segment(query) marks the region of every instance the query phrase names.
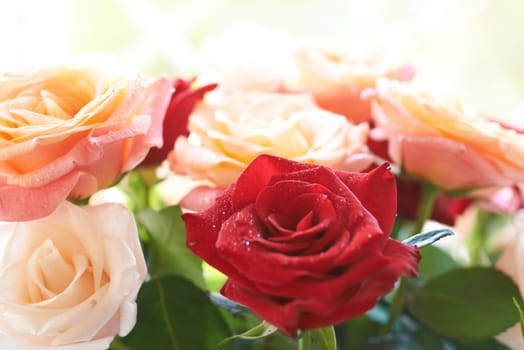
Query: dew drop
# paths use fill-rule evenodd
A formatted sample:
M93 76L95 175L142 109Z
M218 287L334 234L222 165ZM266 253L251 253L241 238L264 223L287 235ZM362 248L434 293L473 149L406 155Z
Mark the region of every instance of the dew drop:
M251 242L247 240L243 240L242 243L247 249L249 252L251 249L250 245L251 243Z
M186 244L190 247L196 246L195 245L198 243L196 241L191 241Z

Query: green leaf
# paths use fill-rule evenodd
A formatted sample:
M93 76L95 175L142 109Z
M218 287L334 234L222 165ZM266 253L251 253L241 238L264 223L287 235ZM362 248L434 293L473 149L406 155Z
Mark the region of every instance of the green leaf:
M115 340L115 349L136 350L151 349L184 350L192 349L207 350L215 349L219 342L230 335L229 329L223 318L204 292L185 279L175 276L168 276L160 278L153 279L143 285L138 296L138 318L136 326L128 336ZM231 349L231 346L225 347Z
M149 189L142 176L139 172L132 171L127 173L118 184L118 187L128 196L129 200L127 204L130 208L131 211L136 212L148 208L148 193Z
M421 254L422 258L420 262L419 267L420 275L426 279L430 279L453 269L458 268L458 265L446 252L439 248L434 246L429 246L421 250Z
M472 341L468 342L462 341L457 341L452 345L454 346L451 350L512 350L504 344L503 344L492 338L488 339L477 341Z
M313 344L318 344L321 350L337 350L335 331L333 326L329 326L327 327L310 330L311 338Z
M520 320L521 333L524 338L524 314L521 305L516 297L513 297L513 302L518 312Z
M446 228L422 233L412 236L407 239L403 240L403 243L421 248L430 245L439 240L443 238L455 234L449 229Z
M188 279L201 288L205 290L205 282L203 277L201 260L186 247L185 240L185 228L184 223L181 217L181 209L177 206L171 206L158 211L148 209L141 211L138 215L139 220L149 233L151 241L147 252L148 268L149 272L152 276L177 275Z
M514 309L512 301L513 296L520 295L517 287L509 277L494 268L478 267L455 269L429 280L424 286L414 293L413 298L409 300L408 307L415 317L426 324L437 333L449 337L465 339L480 339L494 336L517 322L518 316Z
M382 324L373 320L369 315L364 315L350 320L336 326L336 331L338 344L341 349L354 350L367 341L367 339L379 333Z
M221 347L235 339L254 340L258 339L263 338L274 333L279 329L263 320L262 322L251 329L243 333L229 337L225 339L219 343L218 347Z
M422 350L442 350L442 348L432 348L425 345L418 344L416 340L412 337L407 334L389 334L382 337L375 338L371 338L364 344L360 346L357 350Z

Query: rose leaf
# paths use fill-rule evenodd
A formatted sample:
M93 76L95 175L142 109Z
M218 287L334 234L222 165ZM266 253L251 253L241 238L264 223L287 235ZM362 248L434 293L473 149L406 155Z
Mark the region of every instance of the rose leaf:
M408 239L403 240L403 243L421 248L430 245L444 237L449 236L455 234L450 229L444 228L445 229L440 229L427 232L420 233L408 238Z
M317 343L320 349L325 350L337 350L337 347L334 326L327 326L329 327L320 328L309 331L311 335L311 339L313 344Z
M518 294L521 303L519 289L508 276L493 268L481 267L471 267L466 268L454 269L431 279L415 292L408 302L408 308L417 319L426 324L436 333L453 338L471 340L487 338L496 335L520 320L511 299Z
M266 337L274 333L279 329L263 320L261 323L243 333L229 337L220 342L217 348L221 348L221 347L235 339L254 340Z
M422 258L419 265L419 271L421 276L425 279L431 279L439 275L459 267L458 263L445 251L435 246L429 246L421 250L421 254Z
M519 301L516 297L513 297L513 302L518 312L520 319L520 323L521 333L524 338L524 313L522 309L521 305Z
M117 345L112 348L129 350L158 349L186 350L190 349L209 350L216 349L217 344L225 338L230 336L231 332L227 324L218 310L209 299L208 295L189 281L180 277L171 275L153 279L145 283L140 290L137 301L138 307L138 317L136 325L130 334L123 338L118 338L114 341ZM231 349L230 344L226 344L225 349Z
M151 240L146 251L149 275L153 276L176 275L189 279L197 286L205 290L205 284L203 276L201 260L187 248L185 241L186 237L184 223L181 218L181 209L177 206L171 206L158 211L148 209L141 211L138 215L138 219L148 232Z

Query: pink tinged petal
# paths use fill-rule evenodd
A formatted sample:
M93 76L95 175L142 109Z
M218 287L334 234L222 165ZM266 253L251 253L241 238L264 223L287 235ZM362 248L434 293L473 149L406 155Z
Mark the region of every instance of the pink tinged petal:
M497 163L481 156L465 145L451 140L438 137L433 137L409 135L404 135L399 141L402 157L402 164L408 173L420 176L446 190L454 190L485 186L510 184L511 181L504 176L503 168Z
M148 116L150 119L150 126L146 133L142 136L134 138L130 146L128 154L123 165L123 171L127 171L132 169L136 166L145 158L151 147L161 147L163 142L162 133L163 123L166 110L169 104L172 92L172 80L165 78L161 78L150 84L146 87L142 93L143 99L139 102L134 111L137 115Z
M0 220L7 221L22 221L31 220L47 216L53 212L60 202L62 202L69 194L83 175L79 173L73 173L40 187L32 188L27 188L15 185L0 184Z
M114 168L118 169L118 172L112 171L112 178L115 179L122 171L123 163L126 152L127 140L146 133L150 120L146 117L143 117L134 119L133 123L127 126L114 126L105 128L103 135L98 135L102 130L97 130L96 134L85 138L76 143L70 151L44 166L34 171L7 179L8 183L25 187L33 187L42 186L49 182L67 174L77 168L84 166L92 166L93 163L103 160L105 165L110 165ZM105 154L106 150L110 145L117 150L112 152L108 149L108 155ZM107 177L102 174L99 176L103 179ZM94 173L95 176L99 175Z
M219 187L225 187L234 182L245 167L244 163L231 158L207 148L193 145L189 143L186 137L182 136L177 138L173 151L168 156L168 158L171 169L177 173L187 175L195 179L208 179Z
M10 337L6 335L0 333L0 348L5 349L28 350L104 350L108 349L114 337L112 336L98 339L87 342L68 345L56 346L49 346L41 344L30 344L22 342L14 337Z
M499 188L489 188L476 190L471 192L472 197L479 198L481 206L489 211L507 214L515 214L523 205L523 193L518 184L514 186L510 186Z
M137 315L137 306L136 302L123 302L120 307L119 316L118 314L120 320L119 329L118 335L123 337L130 333L134 327L136 323Z
M193 211L202 211L207 209L213 205L218 195L225 190L222 188L216 188L205 186L199 186L192 190L182 198L179 205L184 208Z

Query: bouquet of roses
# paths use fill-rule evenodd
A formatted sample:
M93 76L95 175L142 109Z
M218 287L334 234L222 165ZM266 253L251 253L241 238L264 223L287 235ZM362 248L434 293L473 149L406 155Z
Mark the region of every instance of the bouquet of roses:
M145 348L188 350L223 349L523 349L524 219L521 213L524 176L524 138L518 120L466 112L457 101L444 101L420 90L412 80L416 71L409 65L395 64L377 56L363 57L291 41L279 46L276 39L247 52L228 50L231 59L223 59L223 47L245 48L248 44L234 36L209 45L203 54L213 59L195 78L146 78L75 64L0 77L0 344L2 349L124 350Z

